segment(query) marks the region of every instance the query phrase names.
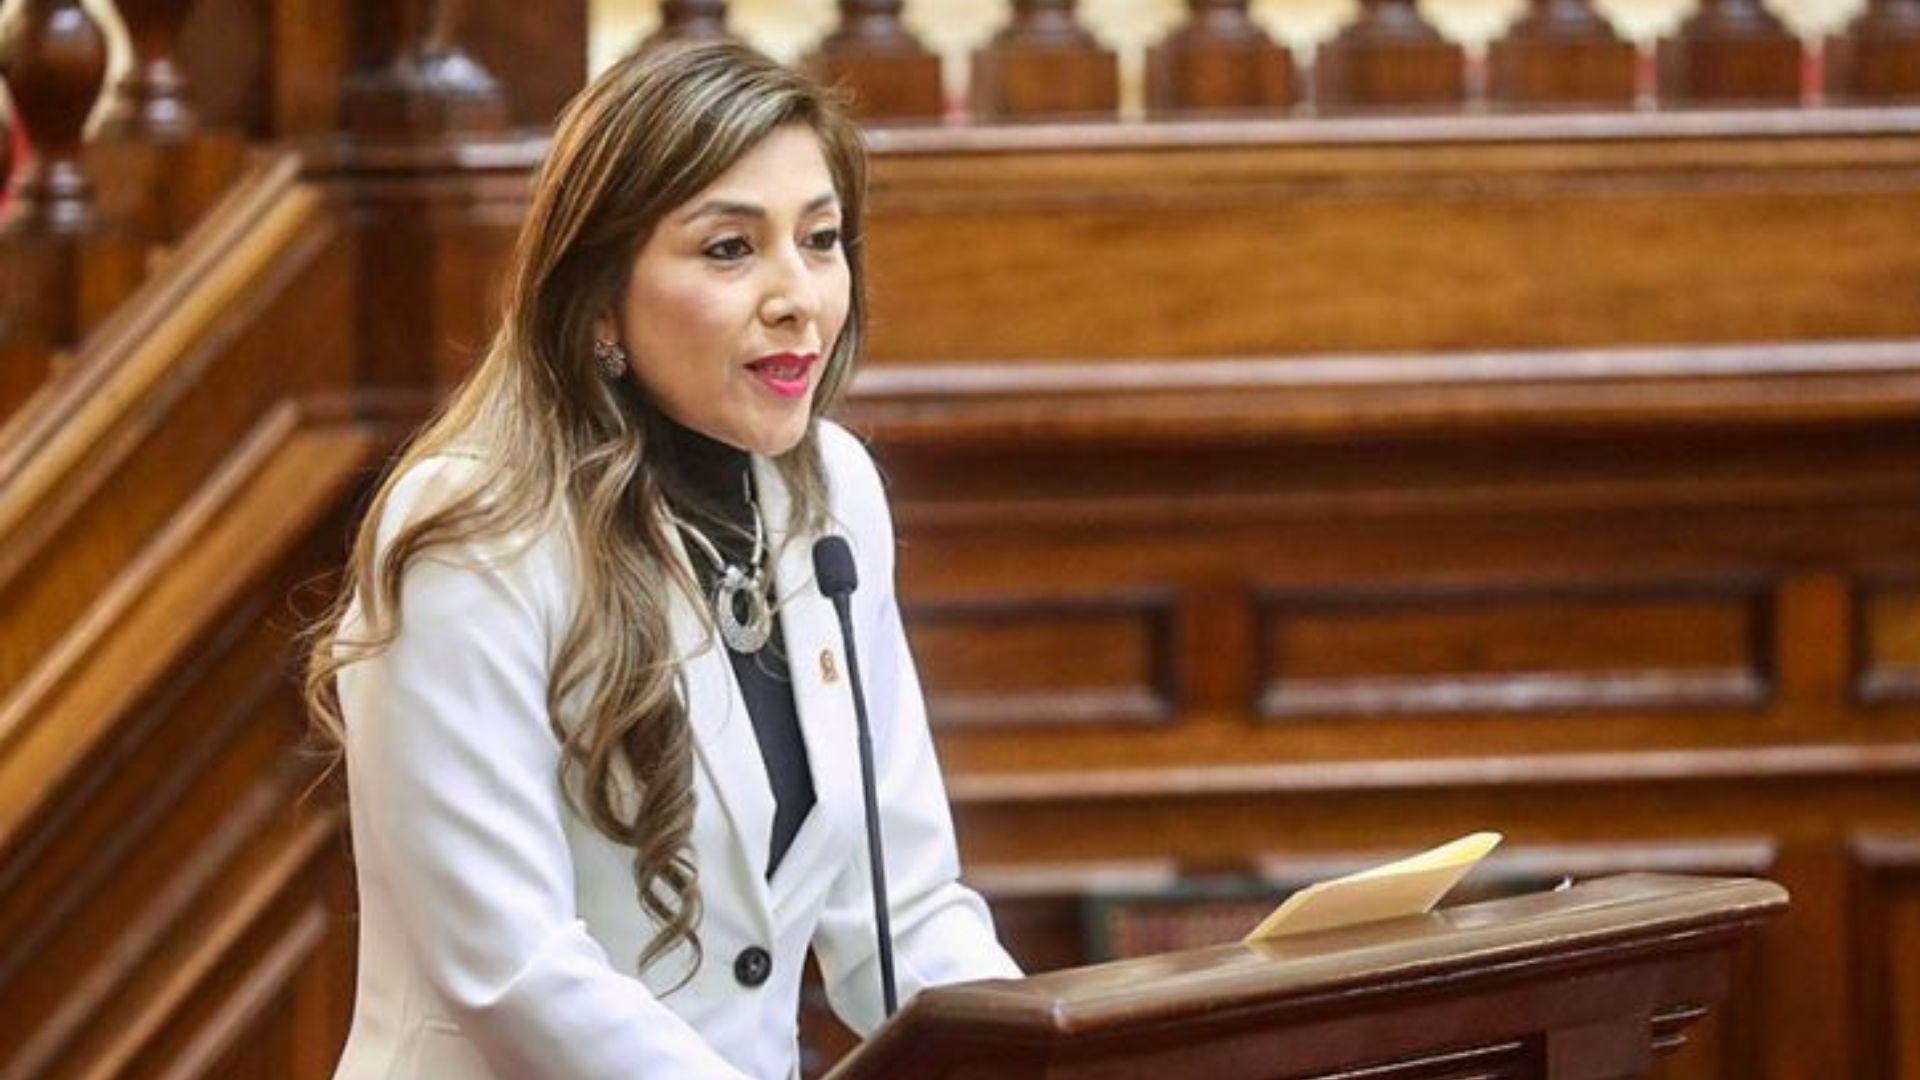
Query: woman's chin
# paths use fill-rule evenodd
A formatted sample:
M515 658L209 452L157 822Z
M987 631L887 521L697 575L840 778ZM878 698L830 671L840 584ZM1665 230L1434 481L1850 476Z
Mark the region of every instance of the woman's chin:
M780 457L797 447L807 435L810 425L810 417L803 413L796 422L792 421L760 427L745 434L745 438L736 444L756 455L772 458Z

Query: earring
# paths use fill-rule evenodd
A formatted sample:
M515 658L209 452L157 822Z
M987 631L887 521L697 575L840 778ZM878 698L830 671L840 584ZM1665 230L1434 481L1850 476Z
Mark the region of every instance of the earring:
M597 339L593 343L593 357L603 375L610 380L619 378L628 371L629 356L618 343Z

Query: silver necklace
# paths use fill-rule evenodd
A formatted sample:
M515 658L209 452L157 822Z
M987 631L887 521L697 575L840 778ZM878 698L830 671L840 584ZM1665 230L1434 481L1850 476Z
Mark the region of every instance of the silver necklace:
M674 515L668 515L685 535L692 539L715 568L718 578L711 599L719 632L728 646L741 653L755 653L765 645L771 635L772 611L768 600L763 568L764 540L758 505L749 499L754 521L754 540L750 566L744 567L727 562L711 541L700 531ZM746 619L740 619L738 600L745 595Z

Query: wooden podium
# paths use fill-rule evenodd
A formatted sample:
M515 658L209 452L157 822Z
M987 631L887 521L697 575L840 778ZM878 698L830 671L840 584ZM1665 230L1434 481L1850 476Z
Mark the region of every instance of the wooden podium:
M993 980L939 988L920 994L829 1074L829 1080L884 1078L1241 1078L1551 1078L1555 1080L1611 1080L1644 1075L1655 1057L1684 1043L1683 1029L1726 991L1734 948L1787 906L1785 889L1763 880L1629 874L1549 892L1454 908L1423 916L1283 939L1255 946L1229 945L1064 970L1018 980Z

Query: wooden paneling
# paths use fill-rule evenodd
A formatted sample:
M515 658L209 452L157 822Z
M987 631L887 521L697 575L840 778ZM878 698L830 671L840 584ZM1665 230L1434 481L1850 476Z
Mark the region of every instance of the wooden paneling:
M1500 711L1760 705L1766 691L1768 632L1764 594L1756 588L1687 582L1529 583L1465 581L1425 588L1380 584L1350 593L1266 593L1259 600L1264 659L1260 711L1267 716L1401 712Z
M36 737L37 717L145 591L158 587L240 482L288 436L298 395L346 375L347 253L311 191L296 185L285 164L258 174L228 216L190 238L171 274L155 279L77 361L66 378L53 380L17 414L0 449L0 473L12 477L0 506L0 613L7 628L0 653L0 751ZM36 785L55 783L55 776L39 769ZM17 822L9 799L0 820ZM103 716L85 729L103 735ZM78 731L60 734L63 745L81 737Z
M1862 1006L1862 1080L1902 1080L1920 1075L1920 832L1899 834L1875 834L1858 837L1850 847L1855 861L1856 991Z
M1455 117L1096 129L879 132L870 254L880 312L873 354L888 364L1121 357L1171 361L1231 355L1759 341L1913 335L1920 260L1899 238L1920 225L1911 167L1920 157L1909 110L1753 116L1721 125L1689 115L1585 117L1577 125L1544 117ZM1017 317L1042 296L1047 318Z
M932 722L937 726L984 724L1045 724L1157 722L1174 713L1172 605L1162 594L1112 594L1076 597L994 597L948 604L907 605L923 662L922 679Z
M337 564L350 513L377 443L351 426L306 423L304 399L338 394L352 373L353 259L348 235L289 159L268 159L109 322L0 429L0 892L0 1075L328 1076L344 1027L353 971L338 801L300 805L314 778L302 707L290 671L292 591Z
M1861 701L1910 703L1920 699L1920 577L1869 575L1856 582L1851 601L1856 614L1855 690Z

